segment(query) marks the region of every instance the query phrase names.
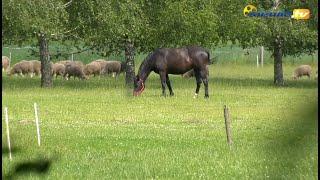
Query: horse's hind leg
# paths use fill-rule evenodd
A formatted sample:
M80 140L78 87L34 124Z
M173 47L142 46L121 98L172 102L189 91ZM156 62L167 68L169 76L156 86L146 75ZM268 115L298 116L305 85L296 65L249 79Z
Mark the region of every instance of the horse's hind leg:
M165 90L166 82L166 73L164 72L159 72L161 82L162 88L162 95L165 96L166 96Z
M197 88L196 86L196 91L194 97L195 99L198 95L199 91L201 83L202 83L200 71L194 71L194 73L196 80Z
M200 71L201 78L204 84L205 88L205 98L209 98L208 89L208 78L207 71L205 70L201 70L203 71Z
M172 89L170 80L168 74L166 74L166 83L170 92L170 95L173 96L174 94Z

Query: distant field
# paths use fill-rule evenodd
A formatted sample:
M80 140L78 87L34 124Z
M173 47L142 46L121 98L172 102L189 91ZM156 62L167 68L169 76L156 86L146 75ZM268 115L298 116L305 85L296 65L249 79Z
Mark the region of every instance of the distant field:
M311 79L304 78L296 81L290 79L296 64L284 63L284 74L287 85L281 88L273 86L273 64L268 64L261 68L256 68L254 64L221 64L210 65L209 93L210 99L204 99L204 89L202 84L198 99L192 99L195 89L195 79L184 79L179 76L170 76L175 97L161 97L161 87L158 75L152 73L146 83L146 89L140 97L132 97L132 92L125 89L123 74L117 80L110 78L92 78L87 81L73 80L66 81L59 78L54 80L54 87L50 89L41 89L40 78L2 77L2 105L9 108L10 128L13 150L13 162L9 161L7 150L4 115L2 119L2 169L3 177L11 176L23 179L45 178L52 179L221 179L318 179L318 139L317 135L318 109L317 92L318 84L313 75ZM15 168L24 162L49 159L50 165L48 172L39 173L31 173L29 168L22 173L15 173ZM223 105L229 106L232 120L232 134L234 143L230 149L227 145L223 115ZM37 148L36 131L33 110L33 102L38 102L41 123L42 145ZM308 60L315 73L317 61Z

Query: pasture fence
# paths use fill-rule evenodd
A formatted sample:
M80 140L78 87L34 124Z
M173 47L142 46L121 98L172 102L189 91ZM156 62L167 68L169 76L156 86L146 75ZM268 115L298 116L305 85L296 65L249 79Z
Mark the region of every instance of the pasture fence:
M211 57L216 57L215 63L220 64L243 64L254 65L258 67L262 67L266 64L273 64L274 59L271 52L266 50L263 46L259 47L243 49L243 48L236 46L229 46L223 47L218 47L211 50ZM74 60L78 60L83 62L88 63L96 59L103 59L112 60L125 61L125 57L124 52L119 54L112 54L106 57L101 55L94 52L90 48L79 51L66 50L62 53L51 53L51 60L54 62L67 59ZM35 59L39 59L38 55L34 53L38 48L30 46L20 47L9 47L7 46L2 48L2 54L9 56L12 63L16 63L22 60ZM287 56L283 57L283 62L291 64L300 64L304 63L313 65L317 64L318 58L318 51L315 53L310 55L308 54L304 54L298 57L291 56ZM147 55L147 53L136 53L135 58L136 65L142 62ZM55 52L58 46L50 46L49 49L50 52Z
M10 137L9 124L8 107L4 107L5 119L6 124L7 140L8 145L9 157L10 161L12 160L11 145ZM37 138L38 146L40 146L40 128L39 123L38 108L36 103L34 103L34 108L35 120L37 132Z
M232 144L231 128L231 122L230 113L228 108L225 104L224 106L224 116L226 129L227 141L228 144L230 148Z
M7 132L6 130L7 134L7 140L9 153L9 157L10 161L12 160L11 147L10 138L9 127L8 108L6 107L4 108L5 114L5 118L6 126Z

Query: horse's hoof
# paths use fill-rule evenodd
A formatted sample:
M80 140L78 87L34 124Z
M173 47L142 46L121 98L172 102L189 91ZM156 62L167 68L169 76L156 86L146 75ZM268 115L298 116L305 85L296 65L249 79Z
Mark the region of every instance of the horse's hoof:
M196 92L195 95L193 97L195 100L198 96L198 95Z
M205 97L203 98L208 99L209 97L209 95L205 95Z

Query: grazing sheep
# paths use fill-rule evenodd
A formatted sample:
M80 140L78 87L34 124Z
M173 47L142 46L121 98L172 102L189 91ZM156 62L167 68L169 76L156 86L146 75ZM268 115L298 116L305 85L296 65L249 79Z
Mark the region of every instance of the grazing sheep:
M14 65L8 73L9 76L16 74L18 74L22 76L27 74L31 73L31 78L32 76L33 70L33 66L32 62L23 60L19 62Z
M193 77L194 75L194 70L192 70L194 69L190 70L183 74L182 77L187 78ZM209 68L208 70L209 66L207 64L206 68L208 76L209 76Z
M184 78L189 78L194 76L194 73L193 69L188 71L181 76Z
M63 76L65 79L69 79L72 75L73 76L75 80L75 77L78 77L80 79L88 79L85 75L83 71L83 69L79 64L75 63L67 63L65 66L65 71Z
M95 78L96 75L100 75L101 71L101 66L99 62L95 61L94 61L90 63L85 66L83 72L84 70L85 75L88 76L93 74Z
M29 61L33 64L32 65L33 70L32 68L33 72L31 73L35 73L36 76L41 75L41 62L37 60L33 60Z
M75 63L79 65L80 65L83 69L85 65L82 63L84 62L78 61L64 60L62 61L55 62L58 63L65 65L66 65L70 63Z
M109 62L103 59L99 59L92 62L98 62L100 64L101 70L102 71L105 67L105 65Z
M71 60L65 60L56 62L57 63L65 65L67 62L71 62Z
M70 61L72 62L67 62L66 65L72 63L74 63L81 67L82 69L86 66L85 65L83 62L79 61Z
M105 74L103 75L108 74L115 73L117 77L120 74L121 70L121 63L118 61L107 61L106 66L105 64L104 70L103 68L101 74Z
M2 56L2 71L8 71L10 67L10 59L6 56Z
M55 76L56 79L59 74L62 78L65 72L65 66L64 64L56 63L52 65L52 75Z
M297 79L301 77L302 76L308 76L310 80L311 74L311 70L312 72L311 66L307 65L302 65L298 67L294 70L293 74L292 78L293 76L293 79Z

